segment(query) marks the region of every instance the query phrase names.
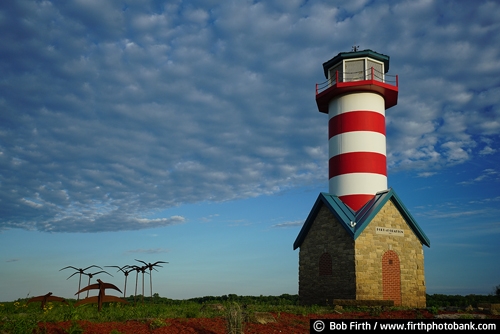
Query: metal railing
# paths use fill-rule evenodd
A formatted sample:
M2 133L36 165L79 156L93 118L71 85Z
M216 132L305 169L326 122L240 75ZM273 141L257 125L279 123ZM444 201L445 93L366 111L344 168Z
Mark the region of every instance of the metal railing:
M330 87L340 82L352 82L366 80L373 80L393 85L397 87L398 85L398 76L388 75L381 72L372 67L365 71L347 72L343 72L335 71L335 78L330 78L324 82L316 84L316 95L320 93Z

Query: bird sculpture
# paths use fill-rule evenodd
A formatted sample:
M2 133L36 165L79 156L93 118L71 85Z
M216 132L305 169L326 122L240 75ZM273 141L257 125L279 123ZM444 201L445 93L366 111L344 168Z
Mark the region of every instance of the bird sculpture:
M92 303L98 303L98 311L100 311L102 307L102 303L107 302L113 302L128 303L123 299L118 297L104 294L106 289L113 289L119 291L121 294L121 290L114 285L110 283L106 283L97 278L98 283L86 286L75 294L80 294L81 292L88 291L92 289L96 289L99 290L98 295L89 297L75 303L75 307L85 304Z
M130 272L134 271L136 269L130 266L126 265L122 267L116 266L104 266L107 267L114 267L119 269L116 271L120 271L124 274L125 278L123 297L124 297L125 299L126 295L127 279Z
M33 297L28 300L27 303L28 304L32 302L41 302L41 309L45 309L44 308L47 302L58 301L56 302L61 302L69 306L69 305L64 298L59 297L55 296L52 296L52 292L50 292L45 295Z
M71 275L66 279L68 279L77 274L79 274L79 281L78 290L80 290L81 284L81 275L86 273L84 271L93 267L98 267L96 268L102 269L102 268L96 265L92 265L88 267L83 269L81 268L77 268L72 266L68 266L63 268L58 271L61 271L70 268L71 268L77 271ZM79 299L79 295L78 297L77 301Z
M105 273L113 277L113 275L112 275L107 272L103 270L93 273L83 273L83 274L88 276L89 277L88 281L88 285L90 285L91 278L96 275L101 273ZM87 298L89 293L89 292L87 289Z
M154 263L147 263L141 260L137 260L136 258L136 261L143 263L148 270L149 268L150 280L150 287L151 297L153 297L152 278L152 269L157 270L154 268L155 266L162 267L159 263L167 263L169 262L159 261L158 261Z

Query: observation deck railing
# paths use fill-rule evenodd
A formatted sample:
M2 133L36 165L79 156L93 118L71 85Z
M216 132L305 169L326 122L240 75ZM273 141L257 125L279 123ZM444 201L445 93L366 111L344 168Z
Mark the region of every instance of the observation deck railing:
M368 80L377 81L394 86L398 87L398 76L388 75L381 72L372 67L365 71L347 72L343 72L335 71L335 78L330 78L324 82L316 84L316 95L337 84L337 83L348 82L364 81Z

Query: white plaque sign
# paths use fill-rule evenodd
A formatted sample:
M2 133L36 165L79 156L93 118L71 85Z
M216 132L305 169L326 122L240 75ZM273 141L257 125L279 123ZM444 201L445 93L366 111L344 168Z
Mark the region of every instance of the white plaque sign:
M385 227L376 227L376 234L380 234L398 236L404 236L404 230L400 229L389 228Z

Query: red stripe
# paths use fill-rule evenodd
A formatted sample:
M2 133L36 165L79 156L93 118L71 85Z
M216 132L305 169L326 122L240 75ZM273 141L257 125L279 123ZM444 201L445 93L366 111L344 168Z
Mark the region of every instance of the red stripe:
M329 159L329 179L338 175L352 173L370 173L381 174L387 176L386 160L386 156L379 153L367 152L351 152L334 156Z
M329 121L329 139L336 135L346 132L357 131L367 131L378 132L385 135L385 118L381 113L370 111L352 111L350 112L342 113L333 117Z
M352 210L357 211L363 207L366 203L374 197L374 195L361 194L357 194L355 195L351 195L339 196L343 203L349 206Z

